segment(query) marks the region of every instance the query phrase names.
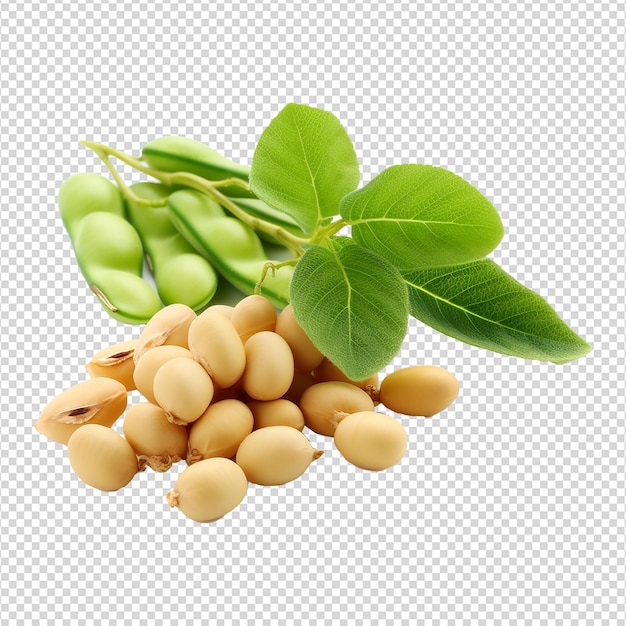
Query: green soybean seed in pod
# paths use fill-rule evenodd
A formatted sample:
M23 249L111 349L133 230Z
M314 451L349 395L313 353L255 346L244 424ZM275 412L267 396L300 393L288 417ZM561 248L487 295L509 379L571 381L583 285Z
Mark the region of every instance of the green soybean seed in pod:
M366 470L379 471L389 468L399 462L405 453L407 446L407 437L405 429L400 422L388 415L371 411L363 411L346 416L337 426L333 440L335 445L344 458L356 466Z
M380 387L380 400L383 405L392 411L406 415L430 417L448 407L457 398L459 391L459 382L453 374L441 367L424 365L426 366L416 366L400 369L386 376L382 381Z
M251 295L244 298L236 304L232 312L231 319L244 344L252 335L262 331L274 331L276 326L277 316L276 310L270 300L260 295Z
M134 355L135 364L145 352L158 346L167 345L176 345L188 349L188 334L190 326L197 316L195 312L187 305L178 303L169 305L161 309L148 321L139 338Z
M293 306L290 304L283 309L278 317L276 324L276 333L285 339L292 351L296 368L308 372L312 371L322 363L324 356L314 345L300 325L296 321L293 312Z
M333 437L339 423L347 416L352 413L374 410L374 403L370 396L363 390L349 383L337 381L328 381L315 384L306 389L300 398L299 405L303 413L306 426L318 434Z
M189 432L189 452L186 461L191 464L207 458L216 457L223 457L230 458L235 455L240 444L252 431L254 422L251 410L242 402L236 399L225 399L209 405L204 414L190 425Z
M261 331L251 336L245 344L246 363L241 382L243 388L250 397L256 400L272 400L280 398L289 390L294 378L294 361L292 352L287 342L279 335L270 331Z
M182 425L175 425L169 421L165 412L161 407L147 402L140 402L131 406L126 412L123 424L124 436L139 458L140 462L144 462L155 471L162 472L167 471L173 464L182 460L187 455L188 437L187 428Z
M197 522L210 522L215 521L235 509L243 500L247 492L248 482L245 474L239 466L230 459L216 457L202 460L187 467L180 475L173 489L167 493L166 498L169 506L179 508L184 515Z
M85 366L88 373L92 378L99 377L103 377L115 379L124 385L128 392L136 389L136 385L133 378L134 372L134 351L137 344L137 340L130 340L112 345L97 352Z
M230 387L236 383L244 372L246 361L246 353L240 337L232 321L220 313L213 311L209 308L202 313L190 324L188 338L189 348L195 360L202 365L211 376L217 386L222 389Z
M127 390L121 382L110 378L96 377L77 384L58 395L46 405L34 425L36 430L53 441L66 444L73 433L88 424L98 424L108 427L112 426L126 408L128 400Z
M296 479L302 475L313 461L322 456L323 450L314 449L305 435L298 430L289 426L278 425L259 429L254 431L243 440L238 449L236 457L236 462L244 471L249 481L256 484L269 486L285 484Z
M74 471L81 480L92 487L105 491L115 491L127 485L140 470L137 458L134 451L128 442L116 432L110 428L95 424L87 424L73 433L68 442L68 454L71 465Z
M194 360L183 357L177 357L168 361L161 366L154 377L153 391L156 402L167 414L169 420L175 424L188 424L198 419L208 407L214 394L214 386L211 378L200 364Z

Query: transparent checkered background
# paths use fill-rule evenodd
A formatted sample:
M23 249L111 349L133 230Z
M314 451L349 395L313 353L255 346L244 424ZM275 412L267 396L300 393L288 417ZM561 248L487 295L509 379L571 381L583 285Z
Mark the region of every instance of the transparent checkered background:
M212 624L617 624L626 622L624 349L625 69L625 15L614 2L445 2L430 4L381 1L366 9L358 2L178 2L162 10L143 0L105 3L103 9L65 0L25 4L0 0L0 84L1 288L0 623L147 624L176 622ZM395 366L430 362L453 370L463 388L454 406L431 420L403 418L411 443L400 465L384 473L367 473L344 463L329 441L313 437L327 452L300 480L281 488L254 487L240 508L212 525L197 525L166 505L164 495L182 468L165 475L146 472L118 494L99 493L73 477L64 448L39 437L32 425L43 405L56 394L85 378L84 363L100 347L137 336L139 329L111 321L85 286L57 213L54 196L63 180L77 171L105 171L78 140L91 137L133 153L159 134L181 134L205 141L234 159L250 162L256 140L271 118L290 100L330 109L346 126L360 156L364 182L394 162L429 162L460 173L490 198L502 214L507 236L493 257L522 282L541 293L595 349L588 357L564 366L518 360L463 345L413 322Z

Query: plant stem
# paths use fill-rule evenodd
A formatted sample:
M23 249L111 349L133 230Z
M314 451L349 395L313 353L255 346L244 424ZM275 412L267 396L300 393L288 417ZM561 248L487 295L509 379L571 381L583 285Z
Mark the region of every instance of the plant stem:
M219 187L236 184L248 189L247 181L236 178L213 182L191 173L185 172L165 172L150 167L138 158L120 151L112 147L89 141L81 141L80 143L94 151L105 164L126 196L137 202L152 206L163 206L163 201L147 201L140 198L128 187L110 162L110 157L116 158L137 170L150 176L169 186L179 185L189 187L213 197L220 204L239 219L253 229L272 236L291 251L295 257L300 257L304 251L303 246L312 242L309 238L298 237L277 225L250 215L229 198L219 191Z

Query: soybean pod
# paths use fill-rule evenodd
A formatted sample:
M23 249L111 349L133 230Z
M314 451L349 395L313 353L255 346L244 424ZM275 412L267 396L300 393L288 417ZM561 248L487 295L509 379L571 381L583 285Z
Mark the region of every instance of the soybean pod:
M142 159L152 168L165 172L186 172L195 174L211 181L220 181L232 178L238 178L247 183L250 169L248 166L238 164L222 155L206 144L190 138L177 136L164 136L153 140L144 146L142 150ZM256 196L245 187L234 184L221 187L220 192L232 197L247 197L252 198Z
M256 284L261 278L269 260L260 239L253 229L236 218L226 216L225 212L217 202L200 192L185 189L173 192L168 199L168 206L173 223L185 238L200 252L206 256L223 277L239 290L248 295L254 293ZM289 302L289 286L293 272L293 265L283 265L272 271L268 271L261 286L261 295L265 296L278 308L284 308Z
M177 303L185 304L195 311L199 311L206 307L214 295L218 285L218 278L216 272L204 256L200 255L178 231L172 223L165 201L170 192L170 188L158 183L143 182L131 185L132 192L144 200L163 200L163 206L152 206L141 204L132 200L127 201L128 219L137 231L142 241L148 264L153 275L159 296L165 305Z
M90 288L97 296L108 313L116 320L132 324L146 323L163 305L153 287L142 278L143 264L143 247L138 234L125 217L125 209L123 197L117 187L107 179L95 173L80 173L72 176L65 181L59 190L58 199L60 214L73 246L79 267Z

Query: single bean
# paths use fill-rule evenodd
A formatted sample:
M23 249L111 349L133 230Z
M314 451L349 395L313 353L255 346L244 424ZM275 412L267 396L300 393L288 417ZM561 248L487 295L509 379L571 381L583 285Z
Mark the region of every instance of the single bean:
M406 415L430 417L448 407L457 398L459 391L459 382L453 374L442 367L426 365L399 369L384 377L381 383L379 396L382 404L392 411Z
M392 417L388 415L371 411L362 411L346 416L337 426L333 440L335 445L344 458L356 466L367 470L378 471L386 469L396 464L403 456L407 447L407 435L401 423Z
M136 362L133 376L133 380L138 391L151 403L156 404L156 400L153 393L154 379L157 372L164 363L176 357L184 357L193 360L193 356L189 350L180 346L172 345L163 345L151 349L144 353L142 357Z
M77 384L58 395L46 405L34 425L36 430L53 441L66 444L73 433L78 429L87 424L99 424L110 428L126 408L128 400L127 390L121 382L110 378L96 377Z
M192 423L189 430L189 453L186 461L191 464L207 458L216 457L233 457L242 441L252 432L254 421L251 410L241 401L234 399L226 399L210 405L200 418Z
M294 378L294 359L290 348L286 341L279 335L270 331L261 331L251 336L245 344L246 363L241 382L242 387L252 399L268 401L280 398L289 390Z
M209 374L219 388L225 389L235 384L244 372L246 361L246 353L242 342L231 320L210 308L199 314L190 326L188 336L189 348L193 356Z
M169 360L161 366L154 377L153 392L157 404L164 409L170 421L175 424L188 424L196 420L204 413L212 399L214 392L214 387L211 378L200 364L193 360L183 357L178 357Z
M99 377L103 377L115 379L124 385L128 392L136 389L136 385L133 378L135 365L133 360L134 352L138 339L118 343L103 349L96 353L89 362L85 366L88 373L92 378Z
M197 311L204 309L216 292L218 284L217 274L209 262L194 249L172 224L165 201L171 191L167 187L158 183L142 182L131 185L130 189L141 198L148 200L163 200L163 206L148 206L129 200L127 204L128 219L140 236L149 267L153 274L158 293L164 304L182 303Z
M276 323L276 333L285 339L289 345L292 351L296 368L301 370L310 372L320 365L324 358L324 356L315 346L295 319L292 305L288 304L281 312Z
M131 406L127 411L124 418L123 427L124 436L139 458L140 462L145 461L154 471L165 472L175 463L181 461L187 455L188 434L185 426L172 424L167 418L166 412L158 406L147 402L140 402Z
M305 390L300 399L299 405L303 413L306 426L315 432L327 436L334 436L338 424L349 414L362 411L373 411L374 403L370 396L363 390L349 383L337 381L329 381L315 384Z
M68 456L73 470L82 481L95 488L105 491L116 491L127 485L140 470L138 461L135 452L128 442L115 431L102 425L92 424L87 424L73 433L68 442Z
M250 482L261 485L280 485L294 480L301 476L313 461L317 459L323 454L323 450L317 450L312 447L306 436L296 429L288 426L278 425L259 429L254 431L243 440L238 449L236 457L236 462L244 471Z
M284 398L268 401L249 401L247 404L253 415L254 421L254 429L256 429L279 425L289 426L298 430L302 431L305 424L303 414L298 405Z
M188 334L191 323L196 319L196 314L189 306L182 304L171 304L158 311L147 323L141 333L133 357L136 364L147 350L163 345L176 345L181 347L188 348Z
M187 467L180 475L173 489L166 494L167 501L170 506L179 508L184 515L196 522L212 522L222 517L237 507L242 501L247 493L248 481L242 469L230 459L216 457L197 462Z
M152 168L166 172L188 172L199 176L211 181L219 181L230 178L239 178L247 182L250 168L232 161L209 146L201 142L188 137L174 136L165 136L154 139L142 148L142 159ZM234 197L256 197L253 193L238 185L231 185L219 188L221 193Z
M138 234L124 217L124 202L120 192L110 181L96 174L83 173L74 175L66 180L59 191L58 200L61 217L70 238L80 270L91 288L109 314L119 321L134 324L144 323L161 308L162 304L154 288L142 278L143 264L143 248Z
M176 191L168 197L168 206L172 222L181 233L200 253L204 255L225 279L242 292L248 295L253 294L257 283L260 279L266 265L270 261L260 239L253 229L236 218L228 217L218 203L206 195L196 191L183 189ZM289 301L289 286L293 272L293 266L283 266L272 272L268 272L261 286L261 294L268 298L278 308L284 307Z
M233 309L230 318L244 344L253 334L263 331L274 331L276 326L277 314L276 310L273 305L267 298L257 295L251 295L242 299Z

